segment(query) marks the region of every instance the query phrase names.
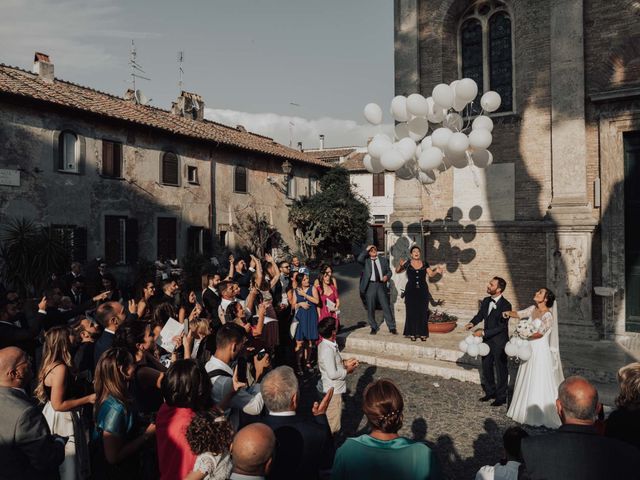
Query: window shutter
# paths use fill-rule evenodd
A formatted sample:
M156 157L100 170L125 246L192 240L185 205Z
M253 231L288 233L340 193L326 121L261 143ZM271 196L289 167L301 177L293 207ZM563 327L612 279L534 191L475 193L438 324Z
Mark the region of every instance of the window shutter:
M75 227L73 230L73 235L72 256L73 260L83 263L87 262L87 229L83 227Z
M158 256L162 256L166 259L176 259L176 237L177 231L176 226L176 219L169 217L159 217L157 220L157 244Z
M105 140L102 141L103 147L102 170L102 175L107 176L114 176L114 145L112 142Z
M203 232L203 253L208 256L212 254L212 231L209 229L204 229Z
M119 241L120 236L119 217L115 216L105 216L105 259L106 263L112 265L117 263L119 259Z
M168 152L163 155L162 170L162 183L172 185L179 185L178 157L174 153Z
M190 226L187 230L187 249L188 253L198 253L198 234L201 229L198 227Z
M125 248L126 262L128 264L132 264L138 262L138 223L137 219L133 218L127 218L126 223L126 244Z
M123 165L122 156L122 151L123 147L121 143L114 143L113 146L113 176L118 178L122 178L122 163Z
M247 192L247 172L245 167L237 166L234 172L234 188L236 192L245 193Z

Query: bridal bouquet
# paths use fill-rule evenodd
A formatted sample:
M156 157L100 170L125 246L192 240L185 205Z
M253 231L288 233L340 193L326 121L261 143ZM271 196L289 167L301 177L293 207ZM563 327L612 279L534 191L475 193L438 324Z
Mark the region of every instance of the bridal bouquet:
M534 319L529 318L525 319L521 319L518 323L516 327L516 333L519 338L526 340L530 338L533 334L538 333L541 326L541 322L540 319Z

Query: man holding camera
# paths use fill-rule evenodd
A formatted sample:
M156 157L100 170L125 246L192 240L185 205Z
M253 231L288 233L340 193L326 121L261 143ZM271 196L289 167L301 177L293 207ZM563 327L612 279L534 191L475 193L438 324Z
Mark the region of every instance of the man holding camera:
M218 330L216 337L216 350L214 354L205 366L212 385L212 399L218 405L228 405L229 407L225 413L236 430L240 427L240 412L249 415L260 415L264 405L260 389L259 381L265 373L270 361L268 354L249 355L253 362L255 369L256 384L249 387L243 386L236 391L234 387L232 365L242 352L245 356L244 348L247 338L245 330L235 323L227 323ZM246 362L238 362L237 371L237 380L246 385Z

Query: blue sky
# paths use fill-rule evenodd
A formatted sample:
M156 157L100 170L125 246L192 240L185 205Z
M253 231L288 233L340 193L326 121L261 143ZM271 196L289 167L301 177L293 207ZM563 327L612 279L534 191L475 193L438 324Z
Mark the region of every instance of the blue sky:
M370 101L379 102L385 111L393 93L393 2L389 0L206 0L181 2L162 0L2 0L0 24L0 62L30 69L34 51L49 53L55 65L57 77L120 95L128 88L129 73L128 60L131 39L136 41L139 61L152 81L139 80L138 85L155 106L167 108L178 93L177 51L184 50L184 89L201 94L206 99L207 117L232 124L241 123L251 130L272 136L283 143L289 143L289 122L293 122L294 142L303 141L305 147L316 147L318 133L326 134L328 145L362 144L379 129L363 125L362 108Z

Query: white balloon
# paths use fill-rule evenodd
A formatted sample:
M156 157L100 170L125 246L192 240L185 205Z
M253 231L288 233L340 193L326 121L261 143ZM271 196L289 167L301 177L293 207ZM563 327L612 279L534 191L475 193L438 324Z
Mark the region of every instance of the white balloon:
M398 123L395 127L394 129L395 137L399 140L406 137L409 137L409 128L407 123Z
M468 344L473 344L474 342L474 336L470 334L465 338L465 342Z
M452 90L449 85L442 83L444 84L439 84L434 87L432 94L433 99L436 104L442 108L449 109L453 104L454 99Z
M458 112L461 112L465 108L468 103L467 101L460 98L456 96L455 95L453 104L452 108Z
M490 349L489 345L485 343L482 343L478 346L479 350L479 354L482 356L486 356L490 353Z
M420 144L423 150L423 151L427 148L431 147L432 145L432 140L431 136L426 136L421 142L421 144Z
M525 340L521 338L517 338L516 341L516 345L518 348L524 345L526 341L527 340Z
M427 118L430 123L441 123L446 115L447 110L435 104L435 103L432 97L427 97L428 111Z
M501 103L501 97L497 92L493 91L488 91L482 95L480 102L482 109L488 112L494 112L500 107Z
M470 344L467 349L467 354L472 357L477 357L479 353L479 345L475 344Z
M382 121L382 110L378 104L374 103L370 103L365 106L364 111L364 117L370 124L375 125L379 125Z
M516 344L515 346L510 340L505 346L505 354L510 357L513 357L517 355L517 351L518 351Z
M421 117L426 117L428 112L428 105L426 100L421 94L415 93L408 96L406 102L406 108L409 113L416 116Z
M453 95L455 99L456 93L456 87L460 80L453 80L449 85L453 94Z
M378 138L374 137L374 138L369 144L367 148L369 154L373 157L380 159L383 153L387 150L391 148L392 144L391 140L387 137L385 138Z
M447 146L444 151L445 155L445 162L449 165L461 169L466 167L470 164L466 156L466 152L462 151L453 151Z
M525 341L525 344L517 348L517 355L520 360L525 361L529 360L531 358L532 354L532 349L529 343Z
M415 178L416 176L415 171L410 164L410 162L407 162L407 163L395 172L396 177L397 177L404 180L410 180Z
M454 132L450 137L447 144L447 149L455 154L459 154L465 152L469 146L469 140L466 134L459 132Z
M416 152L416 143L410 138L405 137L398 142L398 147L399 151L403 154L405 161L407 161L413 158Z
M428 133L429 123L427 119L420 117L416 117L411 120L407 123L409 130L409 136L415 141L419 141Z
M457 83L455 93L456 91L456 96L463 100L466 100L467 103L475 99L478 93L478 87L476 83L473 79L468 78L464 78Z
M472 123L472 130L483 129L487 130L492 133L493 127L493 122L490 117L483 115L479 115L481 116L476 117Z
M481 150L485 150L491 145L492 139L492 134L488 130L482 129L473 130L469 135L469 142L470 146L474 149Z
M431 137L433 146L439 147L439 148L443 149L447 146L449 139L453 133L450 129L443 127L437 129L432 133Z
M493 163L493 157L490 151L486 150L476 150L471 154L474 165L480 168L486 168Z
M450 113L446 115L446 116L443 122L443 126L450 129L454 131L461 131L464 125L463 118L457 113Z
M391 113L395 120L401 122L405 122L409 120L409 115L407 111L406 97L400 95L393 98L391 104Z
M461 340L458 346L461 351L465 353L467 352L467 349L468 345L465 340Z
M395 171L401 168L404 164L405 160L401 152L395 149L396 148L391 148L384 152L381 158L381 163L383 167L387 170L391 171Z
M420 143L421 144L417 144L415 155L416 158L419 158L422 152L422 144Z
M480 344L483 342L482 337L474 336L474 343L479 345Z
M385 170L381 163L379 158L375 158L368 154L363 158L363 163L368 172L378 174L376 173L381 173Z
M424 149L418 160L418 164L420 169L425 172L436 168L440 166L442 162L443 156L444 156L442 150L436 147L429 147Z
M426 172L420 171L418 173L418 178L421 183L425 185L431 184L435 182L436 181L435 172L431 171ZM464 340L462 342L466 343Z
M373 137L372 141L378 140L390 143L394 143L393 142L392 138L388 135L383 133L378 133Z

